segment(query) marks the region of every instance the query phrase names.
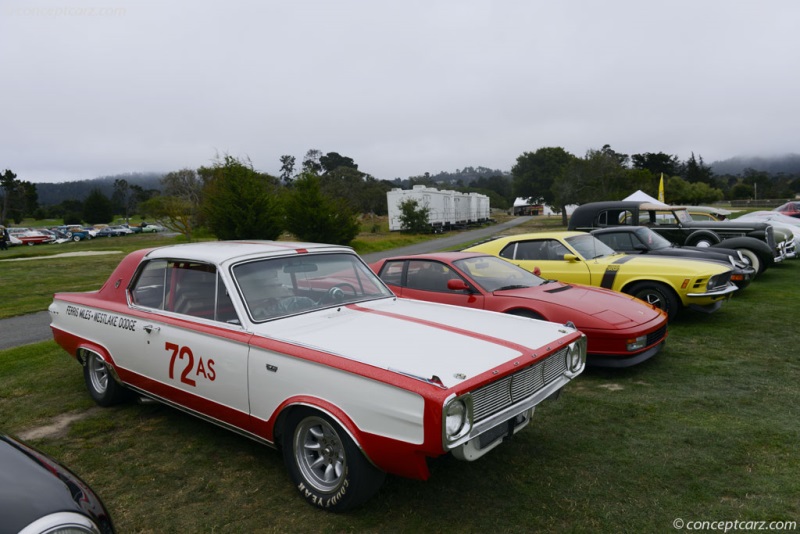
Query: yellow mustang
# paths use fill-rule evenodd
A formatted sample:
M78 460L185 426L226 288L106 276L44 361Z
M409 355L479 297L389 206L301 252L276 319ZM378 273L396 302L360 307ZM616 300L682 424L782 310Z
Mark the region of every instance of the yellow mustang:
M598 286L630 294L664 310L672 320L681 308L685 307L711 313L716 310L737 288L730 280L732 271L723 265L697 260L621 254L616 252L593 236L583 232L545 232L503 237L465 249L495 255L530 271L539 270L543 277L557 280L562 282Z

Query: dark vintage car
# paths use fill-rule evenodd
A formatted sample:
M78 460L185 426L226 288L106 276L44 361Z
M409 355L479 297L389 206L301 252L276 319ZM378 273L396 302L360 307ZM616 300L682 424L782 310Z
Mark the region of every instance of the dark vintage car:
M635 227L627 226L620 226L593 230L591 234L617 252L629 254L646 254L652 256L665 256L705 260L724 264L732 267L731 281L741 290L747 287L755 276L755 271L737 250L712 247L677 246L649 228L642 226Z
M60 533L112 534L116 531L109 513L100 499L86 483L64 466L52 458L12 437L0 433L0 532L27 534Z
M576 208L569 220L568 230L589 231L600 228L619 226L647 226L671 242L683 246L718 247L739 250L756 272L756 275L760 274L775 262L781 260L782 256L777 248L772 226L766 223L750 221L745 222L727 221L706 222L693 220L686 208L639 201L607 201L587 203Z

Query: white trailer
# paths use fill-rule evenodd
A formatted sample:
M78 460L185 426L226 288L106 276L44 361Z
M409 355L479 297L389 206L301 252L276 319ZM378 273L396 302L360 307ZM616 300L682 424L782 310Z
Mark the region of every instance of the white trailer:
M429 208L428 221L435 230L447 229L456 225L462 225L489 220L489 200L487 196L476 193L462 193L450 190L440 190L422 185L415 185L410 191L397 188L387 191L387 198L389 225L390 231L402 230L401 213L400 205L407 199L416 199L420 206Z

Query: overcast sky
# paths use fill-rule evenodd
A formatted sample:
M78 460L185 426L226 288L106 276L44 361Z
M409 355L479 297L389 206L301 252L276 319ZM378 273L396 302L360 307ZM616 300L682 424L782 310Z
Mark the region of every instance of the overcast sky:
M298 165L309 148L351 156L362 170L381 180L479 166L509 170L520 153L557 145L578 156L607 144L622 153L665 152L685 160L694 152L708 163L740 155L778 155L800 152L800 0L653 0L469 1L291 0L278 1L136 0L2 1L0 9L0 170L8 168L27 181L69 181L130 172L169 171L211 164L218 153L250 158L256 169L278 175L281 154L295 155Z

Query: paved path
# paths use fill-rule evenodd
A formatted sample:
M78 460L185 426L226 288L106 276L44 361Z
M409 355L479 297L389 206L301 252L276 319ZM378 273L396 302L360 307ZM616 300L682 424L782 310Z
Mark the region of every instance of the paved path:
M492 236L501 233L507 229L528 222L532 217L518 217L504 223L463 232L417 244L376 253L366 254L362 256L366 262L371 263L387 257L396 255L417 254L439 251ZM0 350L52 339L52 335L49 327L50 320L48 311L44 311L0 320Z

